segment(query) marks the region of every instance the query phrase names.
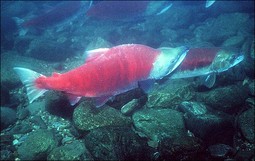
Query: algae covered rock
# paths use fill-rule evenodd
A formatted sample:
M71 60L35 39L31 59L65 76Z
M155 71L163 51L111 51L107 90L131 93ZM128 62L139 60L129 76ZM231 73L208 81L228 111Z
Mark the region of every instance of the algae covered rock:
M158 143L159 142L164 138L169 137L173 139L179 138L181 136L186 135L184 124L184 121L181 113L175 110L169 109L143 109L134 113L132 117L135 129L138 133L140 136L144 136L148 138L149 140L149 145L153 147L157 147Z
M6 128L10 125L15 123L17 119L16 115L16 111L10 108L6 107L1 107L0 111L1 117L1 130L5 129Z
M196 28L194 32L194 35L195 33L197 39L201 41L205 41L212 42L217 45L221 44L223 41L232 36L235 36L240 28L247 28L248 31L251 30L252 32L252 28L248 28L246 26L249 22L249 14L245 13L230 13L226 14L222 14L216 18L208 19L207 19L203 25Z
M221 87L210 90L211 91L197 93L197 100L203 102L214 109L225 112L230 113L232 113L238 110L239 110L240 106L242 106L245 102L245 101L248 97L248 89L246 86L238 85L228 85L230 86Z
M227 143L232 142L232 140L234 132L234 125L233 127L234 118L230 115L226 114L222 112L216 111L209 108L202 103L198 102L184 102L180 104L179 109L185 112L184 116L185 124L186 128L192 132L196 137L203 139L203 141L207 143L207 144L211 144L221 142Z
M56 148L51 151L47 158L49 160L93 160L90 155L84 144L85 143L82 143L77 140L73 142L72 143L61 146Z
M43 130L39 129L29 134L28 138L18 147L18 150L19 158L23 160L43 160L47 158L47 156L52 149L56 147L58 143L53 132L48 130Z
M253 108L255 107L251 108L245 111L239 116L238 121L238 125L241 131L243 136L251 143L254 143L255 139L254 138L255 134L254 136L254 115L255 109Z
M95 160L149 160L149 156L148 154L150 149L146 144L146 140L140 138L136 133L131 130L131 128L125 127L111 127L107 126L109 127L102 127L95 129L91 130L89 134L87 134L84 140L86 146Z
M128 117L126 117L120 113L120 111L108 106L104 106L98 109L87 102L82 102L79 106L75 108L73 116L73 120L75 125L78 129L83 131L87 131L91 130L95 128L107 126L119 126L130 125L132 120Z
M194 98L195 97L195 93L192 85L190 82L183 80L180 79L176 80L170 80L159 85L154 85L154 86L148 94L148 100L146 105L151 108L166 108L173 107L179 104L183 101L188 101Z

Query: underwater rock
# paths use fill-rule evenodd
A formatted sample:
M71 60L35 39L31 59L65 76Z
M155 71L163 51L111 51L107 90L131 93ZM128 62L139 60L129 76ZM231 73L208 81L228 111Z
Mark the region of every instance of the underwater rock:
M212 158L211 158L212 160L223 159L223 160L229 158L233 157L231 158L233 158L235 152L236 152L234 148L228 145L224 144L217 144L209 146L207 150L208 150L209 153Z
M83 102L77 106L74 111L73 116L73 120L75 125L78 129L83 131L87 131L91 130L95 128L107 126L119 126L130 125L132 120L128 117L123 116L119 111L113 108L108 106L104 106L98 109L90 103L88 102Z
M254 143L255 141L254 136L255 138L254 132L255 128L254 127L254 116L255 108L251 108L245 111L240 115L238 119L238 123L239 129L240 129L242 134L245 138L246 139L251 143Z
M45 111L45 106L46 102L45 104L46 100L44 99L40 101L35 101L27 105L29 106L25 107L28 109L31 115L35 115L39 112L41 111Z
M232 137L234 132L233 121L234 123L234 118L227 114L220 112L216 112L211 109L208 109L204 104L197 102L184 102L180 104L179 108L180 110L185 112L184 118L186 127L189 130L197 137L201 138L202 139L208 144L220 142L232 142Z
M240 28L246 28L247 24L249 21L249 14L245 13L230 13L226 14L222 14L220 15L216 18L211 18L206 20L203 25L197 27L194 31L195 36L198 41L203 41L212 42L215 46L219 45L228 38L232 36L235 36ZM252 27L251 27L246 30L251 30L252 32Z
M138 99L134 99L132 100L123 106L122 105L121 112L121 113L128 116L129 115L133 113L133 112L141 107L142 107L139 100Z
M23 108L23 109L18 110L17 114L17 118L20 120L23 120L30 115L30 113L28 109L27 108Z
M194 98L195 97L195 93L191 83L187 81L181 79L175 80L170 80L159 85L155 84L154 85L152 89L148 92L148 100L146 105L150 108L172 108L177 105L178 105L183 101L188 101Z
M1 83L1 106L2 106L9 103L10 101L10 96L8 88L7 88L3 85Z
M12 144L12 143L14 139L13 135L7 134L1 134L0 137L1 150L0 151L1 157L0 155L0 160L14 160L15 156L14 155L16 149Z
M244 36L240 35L236 35L238 36L233 36L224 41L222 45L220 46L229 47L233 47L240 48L245 39Z
M14 124L15 123L17 119L16 115L16 111L10 108L6 107L0 107L1 109L0 108L1 119L0 117L1 121L1 130L5 129L6 128L10 125Z
M236 85L231 85L223 87L216 88L209 91L203 92L197 92L197 101L203 102L214 109L228 113L233 113L239 110L241 105L242 106L245 102L245 101L248 97L248 90L247 86L244 86L240 84Z
M77 140L69 144L67 144L63 146L58 147L52 150L49 155L48 154L47 160L93 160L93 159L88 151L84 145L84 144Z
M159 142L165 137L169 137L174 140L186 134L184 125L184 121L181 113L177 111L170 109L141 109L133 114L132 118L134 125L135 129L138 133L140 136L144 136L148 138L149 140L148 144L152 147L157 147Z
M159 155L158 161L159 160L169 160L170 157L171 159L172 160L204 160L203 157L203 155L198 155L205 153L204 146L203 148L202 143L198 138L186 136L183 136L183 137L176 139L168 138L164 138L160 143L158 148L160 157Z
M1 160L15 160L15 157L12 151L4 149L5 150L1 150L0 153L1 156L0 157Z
M252 80L249 84L249 94L253 96L255 96L255 80Z
M19 146L17 152L18 150L19 158L22 160L46 160L48 153L57 146L58 142L57 142L54 134L52 131L39 129L35 131L31 133L30 133L26 140Z
M34 117L33 115L30 119L30 122L37 126L38 126L42 129L47 129L47 125L46 124L41 117L42 116L36 115Z
M106 127L102 127L95 129L91 130L89 134L86 135L84 140L86 146L95 160L148 160L149 158L149 148L146 143L146 140L141 139L140 137L131 130L131 128L125 127L113 127L110 126Z
M170 41L171 42L175 42L179 37L178 32L177 34L176 30L173 30L169 28L163 28L160 32L162 36L166 38L166 40Z
M31 125L29 125L31 124L25 121L21 121L23 122L20 122L16 124L15 125L8 133L11 134L25 134L31 132L33 129Z
M183 102L178 106L181 111L185 113L189 113L195 115L199 115L204 114L208 112L207 108L204 104L197 102L189 102L185 101Z

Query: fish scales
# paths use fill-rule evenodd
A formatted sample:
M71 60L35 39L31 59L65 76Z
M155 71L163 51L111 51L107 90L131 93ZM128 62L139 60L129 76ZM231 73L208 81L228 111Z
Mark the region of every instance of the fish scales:
M87 63L81 66L66 73L61 74L61 76L57 77L50 77L46 78L50 89L61 90L64 86L69 91L77 95L83 95L91 97L99 96L114 93L114 91L122 90L127 84L131 85L139 80L143 80L147 78L153 65L153 63L160 51L155 49L144 46L139 46L135 46L126 48L121 46L115 47L108 51L102 56L96 59L96 61ZM56 85L56 82L61 85L60 86Z
M184 70L192 70L196 68L204 67L210 65L213 61L217 53L220 49L221 48L191 48L187 54L185 58L179 67L179 69Z

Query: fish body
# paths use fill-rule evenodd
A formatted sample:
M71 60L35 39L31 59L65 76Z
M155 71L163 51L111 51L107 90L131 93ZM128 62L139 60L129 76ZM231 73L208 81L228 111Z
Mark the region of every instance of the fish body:
M163 1L101 1L94 5L88 10L86 14L87 16L103 20L112 20L129 21L143 19L150 16L157 16L162 14L166 12L172 5L172 3Z
M47 12L43 14L37 16L29 20L25 21L20 25L23 27L45 27L50 26L59 22L60 22L73 15L81 8L82 4L80 1L65 1L67 2L63 2Z
M88 57L83 65L67 72L62 74L56 73L49 77L47 77L28 69L16 67L14 69L20 77L22 82L26 85L28 97L31 102L48 90L53 90L66 92L70 99L71 104L75 104L81 96L98 98L99 102L95 105L100 106L113 96L132 89L138 87L138 82L150 79L159 79L172 72L185 57L187 50L185 47L175 48L165 48L155 49L144 45L136 44L125 44L110 48L105 48L88 51Z
M243 54L241 54L233 50L225 48L190 48L186 56L182 62L174 72L172 73L171 77L172 79L185 78L200 76L204 79L205 79L203 83L205 85L210 88L211 87L212 87L215 82L216 74L227 70L240 63L244 58Z

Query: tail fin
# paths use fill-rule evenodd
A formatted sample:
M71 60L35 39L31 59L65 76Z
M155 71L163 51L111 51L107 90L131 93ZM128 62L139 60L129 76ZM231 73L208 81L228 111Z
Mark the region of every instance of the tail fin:
M34 82L38 77L43 76L43 75L29 69L24 68L20 67L15 67L13 68L18 75L20 79L25 86L27 91L27 95L29 100L29 103L31 103L36 99L44 94L47 90L43 89L40 89L36 87Z
M24 23L24 20L17 17L15 17L11 18L15 21L18 27L19 32L19 36L23 36L27 34L28 30L27 28L24 28L22 24Z

